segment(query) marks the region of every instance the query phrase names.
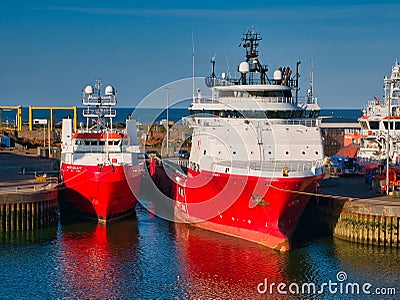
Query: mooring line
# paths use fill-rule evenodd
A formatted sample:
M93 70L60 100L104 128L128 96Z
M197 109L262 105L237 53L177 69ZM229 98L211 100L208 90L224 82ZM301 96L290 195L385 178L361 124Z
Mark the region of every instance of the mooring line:
M299 194L312 196L329 198L343 200L348 201L359 200L363 200L360 198L348 197L336 195L325 194L308 192L301 191L297 191L280 188L271 184L266 184L266 186L271 187L280 191L284 191L285 192Z

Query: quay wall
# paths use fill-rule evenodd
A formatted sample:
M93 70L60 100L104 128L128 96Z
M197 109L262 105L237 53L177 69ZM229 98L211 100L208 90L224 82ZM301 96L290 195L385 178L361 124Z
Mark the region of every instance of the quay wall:
M49 185L46 189L30 192L25 191L4 193L0 194L0 232L4 232L27 231L57 226L58 220L58 190L56 185Z
M400 199L387 196L383 196L375 194L367 189L368 194L361 195L362 198L354 198L353 196L363 192L360 186L354 185L351 193L346 184L339 184L338 187L342 192L342 196L329 194L329 188L322 188L322 194L312 197L309 204L306 209L305 216L314 225L337 238L361 244L396 248L400 248ZM337 180L342 183L347 180L354 184L356 179L341 178ZM362 188L368 187L365 183L361 187ZM346 193L354 195L346 197ZM364 178L359 178L360 182Z

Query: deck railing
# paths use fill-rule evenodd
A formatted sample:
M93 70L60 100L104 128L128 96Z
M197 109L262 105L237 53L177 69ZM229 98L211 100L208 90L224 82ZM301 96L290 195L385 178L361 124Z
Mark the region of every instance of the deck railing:
M256 171L266 171L270 172L279 171L286 167L289 172L298 172L310 170L324 166L324 160L308 161L280 161L274 160L258 162L260 161L236 161L215 159L213 163L215 166L232 167L230 168L246 169Z

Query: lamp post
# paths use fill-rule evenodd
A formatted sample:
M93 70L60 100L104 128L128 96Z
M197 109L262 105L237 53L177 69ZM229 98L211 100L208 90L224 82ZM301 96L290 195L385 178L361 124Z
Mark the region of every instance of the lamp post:
M389 171L390 163L389 165L390 143L390 132L391 110L391 101L394 82L394 81L389 79L386 77L384 78L385 88L385 96L387 108L387 117L388 115L387 128L386 149L386 192L387 196L389 193L389 186L390 182L389 177L390 173ZM389 89L389 92L387 92L387 89Z
M166 140L167 158L169 155L169 90L173 88L172 87L167 85L165 88L166 89L167 97L166 117L167 121L166 122L167 124L166 128L167 132L166 133Z

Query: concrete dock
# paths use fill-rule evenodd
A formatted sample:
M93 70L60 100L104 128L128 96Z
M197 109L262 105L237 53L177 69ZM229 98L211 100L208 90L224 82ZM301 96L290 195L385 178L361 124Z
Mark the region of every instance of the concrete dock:
M0 232L24 231L45 228L57 225L58 219L58 186L57 177L42 176L47 170L52 172L48 172L55 174L59 164L56 160L39 158L26 153L10 152L2 151L0 154ZM37 181L36 176L40 177Z
M362 176L355 176L353 177L346 177L328 178L323 180L319 191L320 195L312 198L307 209L308 218L311 216L318 225L322 225L337 238L359 243L399 248L400 242L399 228L400 222L400 198L385 195L381 195L375 191L367 184Z

